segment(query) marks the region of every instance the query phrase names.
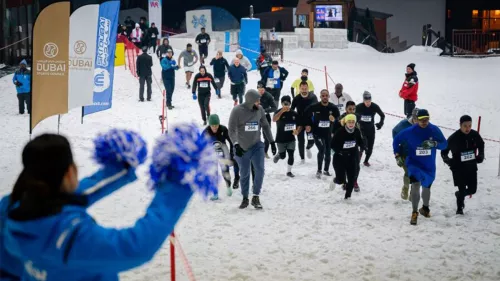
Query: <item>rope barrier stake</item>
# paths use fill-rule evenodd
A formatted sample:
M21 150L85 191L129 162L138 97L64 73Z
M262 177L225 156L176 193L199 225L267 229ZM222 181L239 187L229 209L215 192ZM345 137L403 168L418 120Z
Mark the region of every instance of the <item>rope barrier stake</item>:
M169 241L170 239L170 255L171 273L171 281L175 281L176 279L176 274L175 255L175 245L174 247L175 239L175 234L176 233L172 232Z

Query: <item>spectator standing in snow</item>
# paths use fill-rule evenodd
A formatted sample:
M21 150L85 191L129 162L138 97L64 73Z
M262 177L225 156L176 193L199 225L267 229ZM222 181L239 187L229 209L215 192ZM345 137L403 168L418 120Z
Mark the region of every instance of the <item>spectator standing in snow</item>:
M147 87L147 101L151 101L152 89L151 90L152 78L152 71L153 61L151 56L147 53L148 47L143 45L143 53L137 57L136 65L136 69L140 84L139 95L139 101L144 103L144 85L146 81Z
M158 29L155 25L155 23L152 23L150 28L148 30L148 34L150 42L149 43L149 47L152 47L153 49L153 53L156 53L157 42L159 33Z
M199 49L201 64L204 64L204 59L208 57L208 47L211 41L209 34L207 34L205 29L203 26L201 29L201 33L196 36L195 42L199 45Z
M191 88L190 81L194 72L194 66L198 61L198 55L195 50L192 50L192 44L188 43L186 48L179 56L178 61L180 65L181 59L185 60L183 65L186 77L186 86L189 90L190 86Z
M456 214L463 215L464 201L466 196L475 194L477 190L477 164L484 162L484 141L478 132L471 129L472 125L472 117L465 115L460 118L460 128L447 139L448 147L441 152L442 159L450 168L452 172L454 183L454 185L458 187L458 191L455 192L457 203L457 209ZM450 150L452 154L452 159L449 158L449 154ZM478 152L476 157L476 151Z
M156 53L160 61L161 61L161 59L167 56L167 52L170 50L172 53L173 56L175 54L172 47L169 45L169 41L168 38L164 38L162 42L162 45L158 47L158 49Z
M309 92L315 93L314 92L314 86L311 80L308 79L308 69L303 69L301 73L301 77L297 79L292 83L291 88L291 93L292 97L300 94L300 83L303 81L307 82Z
M439 128L429 122L430 116L428 111L420 108L417 114L418 125L409 127L398 134L393 141L393 148L397 163L400 167L402 161L401 154L401 144L405 142L407 144L408 154L405 162L407 166L411 187L411 199L413 210L410 223L416 226L418 218L418 212L428 219L431 216L429 206L431 192L430 189L435 179L436 171L436 149L444 150L447 146L447 141ZM418 209L420 198L420 190L422 186L422 191L423 207Z
M199 69L200 72L194 77L193 82L192 95L193 93L193 99L198 99L198 101L204 126L207 125L207 118L210 114L210 106L211 88L211 84L217 90L217 86L215 83L213 76L209 73L207 71L203 64ZM198 88L198 98L196 95L196 91Z
M218 98L221 98L221 90L224 85L226 72L229 68L229 65L227 61L223 56L223 52L219 50L220 51L217 51L216 57L212 59L210 63L213 67L214 78L217 85L216 92Z
M268 68L264 71L264 77L261 82L266 86L266 90L273 95L277 107L279 105L280 101L281 90L284 82L288 78L289 72L284 68L279 66L278 61L272 61L272 67Z
M169 110L173 109L174 107L172 104L172 98L175 87L175 71L179 69L179 67L176 62L173 58L173 53L169 50L166 57L161 60L162 74L162 78L166 92L166 103Z
M412 112L415 107L415 103L418 99L418 90L419 84L417 74L415 70L415 65L416 64L412 63L407 66L407 71L405 75L406 77L401 89L399 95L404 101L404 113L408 118L411 117Z
M144 34L140 27L139 23L136 23L135 27L131 32L130 36L131 40L135 45L136 47L140 49L142 47L141 44Z
M245 91L245 87L248 82L247 71L240 63L239 59L235 59L234 64L229 67L228 76L231 82L231 93L234 103L235 107L238 103L239 99L239 104L243 104L243 95Z
M237 58L240 60L240 64L248 71L250 71L252 67L251 63L243 54L241 50L237 50L236 53L235 58L232 59L231 64L232 65L233 65L236 58Z
M266 70L266 69L271 67L273 59L272 58L269 54L266 53L266 49L262 47L261 50L261 52L256 61L257 70L259 70L261 76L261 80L264 80L264 73Z
M27 69L27 64L26 60L22 60L20 64L20 68L15 72L13 78L13 82L16 87L18 103L19 114L24 114L25 110L25 103L28 114L31 114L31 71Z
M124 22L124 26L125 25L127 30L127 34L130 35L136 24L131 18L130 16L127 16Z
M229 135L234 144L235 158L240 168L240 182L243 198L243 200L239 208L243 209L249 206L249 185L251 164L253 164L255 171L255 176L253 184L253 196L251 204L257 209L263 209L259 197L263 182L264 176L264 144L260 141L261 129L263 129L266 137L271 144L273 155L276 155L277 150L271 130L266 118L264 109L260 105L260 94L254 90L249 90L245 95L245 103L236 106L232 109L229 120Z
M335 91L333 95L331 95L330 100L334 105L336 105L340 112L342 114L346 112L346 106L347 102L352 101L353 101L351 97L351 96L346 93L343 92L343 85L339 83L335 85Z

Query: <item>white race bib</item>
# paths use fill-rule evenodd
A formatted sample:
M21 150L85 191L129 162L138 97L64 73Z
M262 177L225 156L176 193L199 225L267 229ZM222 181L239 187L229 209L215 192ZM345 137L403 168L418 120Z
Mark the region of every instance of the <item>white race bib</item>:
M274 88L274 84L275 85L277 84L277 80L274 78L268 78L266 86L268 88Z
M354 148L356 145L356 141L346 141L344 144L343 148L346 149Z
M214 78L215 83L220 83L220 79L218 78Z
M156 36L157 35L153 34L152 33L151 38L156 38Z
M467 152L462 152L461 155L461 161L464 162L470 161L475 159L475 155L474 151L465 151Z
M319 122L318 127L323 128L329 128L330 126L330 121L325 121L323 120Z
M343 111L344 105L342 104L338 104L337 106L339 110L339 111Z
M165 54L162 54L161 57L165 58L167 56L166 52Z
M224 157L224 155L223 151L216 151L217 155L217 156L222 157Z
M209 85L208 82L200 82L200 88L208 88Z
M200 43L205 43L208 41L206 39L202 39L201 38Z
M258 122L247 122L245 126L245 131L249 132L253 132L258 131L259 125L258 127Z
M310 140L314 140L314 138L313 134L309 133L308 135L307 133L307 139Z
M292 131L296 129L296 124L285 124L285 129L283 130L288 131Z
M431 149L425 149L421 147L417 147L416 152L416 156L429 156L433 153L431 153Z
M372 120L372 116L362 115L361 117L361 121L366 122L371 122Z

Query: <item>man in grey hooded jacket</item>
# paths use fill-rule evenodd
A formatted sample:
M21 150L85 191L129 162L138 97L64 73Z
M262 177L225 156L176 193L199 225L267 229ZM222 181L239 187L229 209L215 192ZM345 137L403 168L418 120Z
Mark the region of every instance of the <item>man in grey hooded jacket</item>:
M253 196L251 204L257 209L262 209L260 202L259 195L262 187L264 175L264 145L260 138L262 128L266 138L270 143L273 155L276 155L277 149L264 109L260 105L260 94L255 90L248 90L245 95L245 101L244 103L234 107L230 115L228 127L230 140L233 140L235 154L235 158L240 168L240 182L243 198L240 208L241 210L249 206L249 191L250 169L252 163L255 170L255 174L253 186Z

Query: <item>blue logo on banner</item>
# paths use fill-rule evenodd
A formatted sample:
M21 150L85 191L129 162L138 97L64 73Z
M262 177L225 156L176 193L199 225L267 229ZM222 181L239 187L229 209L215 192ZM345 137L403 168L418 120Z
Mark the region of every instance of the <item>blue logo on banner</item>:
M194 16L193 14L193 19L192 21L194 28L197 28L198 26L199 25L203 27L206 27L207 19L206 21L205 15L201 15L198 19L195 14Z
M96 75L94 78L94 84L96 87L100 87L104 86L104 75L102 72L97 74Z

